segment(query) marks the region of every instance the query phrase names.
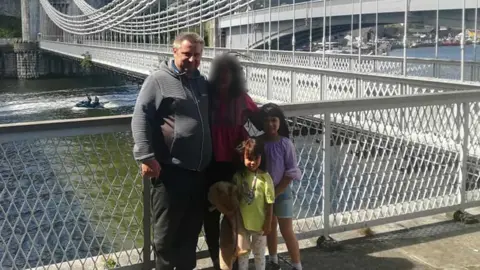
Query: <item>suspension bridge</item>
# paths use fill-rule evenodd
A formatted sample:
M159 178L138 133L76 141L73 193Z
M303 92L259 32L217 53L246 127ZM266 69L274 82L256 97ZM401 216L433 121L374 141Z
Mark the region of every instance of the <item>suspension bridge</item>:
M249 92L258 103L269 101L281 104L288 117L303 174L302 180L295 184L295 228L299 238L322 235L329 237L332 233L480 206L480 149L478 119L480 115L480 67L476 61L467 61L465 57L466 37L462 34L459 48L460 60L408 58L406 54L409 23L420 22L418 12L429 12L428 20L438 27L442 23L442 12L459 12L463 34L468 27L477 29L477 0L451 1L422 1L422 5L408 0L305 1L283 5L270 1L232 0L193 0L189 1L157 0L111 0L97 7L84 0L37 1L39 16L31 15L32 9L22 9L24 43L38 42L41 51L78 61L87 60L96 66L142 80L158 67L160 62L171 58L171 41L178 32L196 31L207 40L200 69L206 76L215 55L234 50L241 54ZM80 267L96 267L111 260L116 264L134 269L151 269L152 262L149 203L149 181L140 179L137 166L131 155L130 116L0 125L0 174L4 199L0 204L0 247L0 265L5 269ZM362 23L377 27L383 24L382 17L393 12L397 14L393 18L404 26L403 57L355 54L333 54L325 52L328 28L334 27L337 19L350 18L350 27L360 29L357 47L362 47ZM313 43L315 33L320 32L324 50L320 52L295 51L297 29L308 33L308 42ZM259 41L270 44L286 29L291 38L293 50L253 49ZM246 44L236 42L233 33L242 33L244 27ZM250 37L252 29L262 32L261 39ZM31 182L33 187L23 190L20 181ZM198 252L205 251L205 244L200 237ZM36 34L31 27L37 18L39 28ZM127 202L117 199L128 192ZM250 135L258 134L249 124ZM291 26L280 27L280 21ZM253 28L258 24L270 26Z

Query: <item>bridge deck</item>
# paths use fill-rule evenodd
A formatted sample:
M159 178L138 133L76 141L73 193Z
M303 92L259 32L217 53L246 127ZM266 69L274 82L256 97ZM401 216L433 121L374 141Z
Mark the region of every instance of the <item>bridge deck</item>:
M414 270L464 269L475 270L480 270L480 224L466 225L462 223L455 222L444 214L438 215L408 221L404 221L371 228L374 233L373 237L366 237L359 231L354 231L335 234L333 238L339 241L343 250L334 252L325 251L316 247L316 238L308 239L300 241L303 269L324 269L359 270L385 269ZM291 269L286 248L283 243L279 248L280 256L286 260L281 260L282 269L287 270ZM198 268L211 270L209 259L201 259ZM480 216L480 208L468 209L474 215ZM254 269L252 261L250 269Z

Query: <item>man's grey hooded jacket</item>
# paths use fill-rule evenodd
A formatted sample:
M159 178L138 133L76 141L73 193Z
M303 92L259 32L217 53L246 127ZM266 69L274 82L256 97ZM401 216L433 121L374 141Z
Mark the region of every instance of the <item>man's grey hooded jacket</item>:
M176 68L173 61L165 61L160 64L160 69L147 77L143 84L137 99L131 124L134 142L134 158L140 161L155 158L161 163L174 164L186 169L197 171L203 170L208 164L212 156L212 150L208 111L208 81L198 71L189 79L185 73L180 73Z

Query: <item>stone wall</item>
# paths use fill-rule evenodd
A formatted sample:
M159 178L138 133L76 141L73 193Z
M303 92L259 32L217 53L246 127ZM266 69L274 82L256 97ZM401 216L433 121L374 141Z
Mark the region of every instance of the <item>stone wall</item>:
M13 50L13 46L7 45L2 45L4 46L0 46L0 79L1 77L12 78L16 78L17 76L17 66L16 55Z
M92 69L91 71L87 72L82 69L79 61L64 58L56 55L45 53L38 49L36 43L25 43L16 43L12 45L8 45L0 46L0 78L34 79L44 77L58 77L79 76L83 76L95 74L100 71L96 69Z

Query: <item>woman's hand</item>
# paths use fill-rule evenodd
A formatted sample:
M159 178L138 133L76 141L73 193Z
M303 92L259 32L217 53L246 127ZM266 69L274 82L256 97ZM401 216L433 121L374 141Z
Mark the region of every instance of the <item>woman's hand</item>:
M263 235L267 235L270 234L271 230L271 220L269 223L269 220L267 220L264 222L263 229Z

